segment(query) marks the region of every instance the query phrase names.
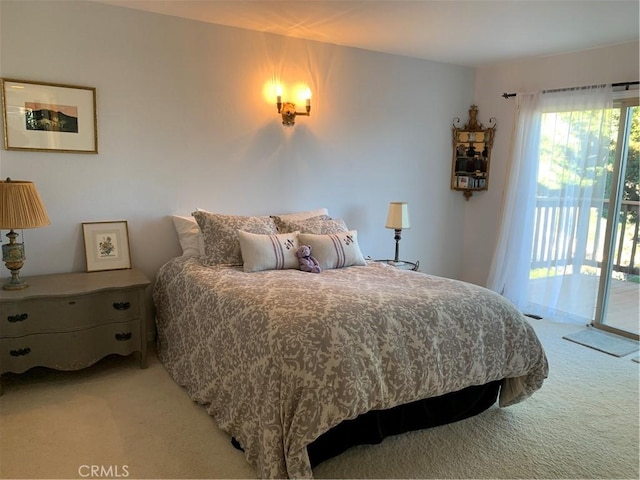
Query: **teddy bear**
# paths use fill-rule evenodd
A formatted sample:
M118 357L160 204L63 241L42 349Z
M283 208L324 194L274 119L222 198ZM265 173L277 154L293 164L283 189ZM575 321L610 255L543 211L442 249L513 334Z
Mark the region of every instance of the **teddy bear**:
M320 273L321 269L318 262L311 254L311 245L300 245L296 253L297 258L298 256L300 270L307 272L316 273Z

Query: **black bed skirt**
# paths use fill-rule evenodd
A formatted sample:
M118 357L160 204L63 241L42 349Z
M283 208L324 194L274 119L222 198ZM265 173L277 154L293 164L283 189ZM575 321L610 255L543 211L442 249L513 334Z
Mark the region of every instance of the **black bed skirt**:
M471 386L459 391L406 404L385 410L374 410L361 415L352 420L344 421L319 437L307 447L309 457L312 468L324 461L340 454L353 446L367 444L377 444L387 437L411 431L429 428L454 422L477 415L492 406L497 401L502 379L479 386ZM237 449L244 450L234 437L230 440Z
M344 421L315 440L307 448L312 468L324 461L338 455L353 446L365 444L378 444L386 437L411 431L433 427L450 423L474 416L486 410L496 402L502 380L483 385L468 387L459 391L402 405L386 410L378 410L365 413L352 420Z

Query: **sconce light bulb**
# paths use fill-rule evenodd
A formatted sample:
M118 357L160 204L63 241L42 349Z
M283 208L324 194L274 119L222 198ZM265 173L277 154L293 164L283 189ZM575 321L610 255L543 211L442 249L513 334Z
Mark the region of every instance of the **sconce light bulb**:
M281 97L282 93L282 87L279 85L276 86L277 104L277 108L279 113L280 113L282 105L282 101Z

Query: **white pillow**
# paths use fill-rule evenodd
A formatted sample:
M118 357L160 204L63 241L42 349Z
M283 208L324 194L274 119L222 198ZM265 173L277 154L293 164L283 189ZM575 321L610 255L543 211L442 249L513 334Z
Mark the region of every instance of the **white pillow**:
M285 214L276 215L284 220L291 221L296 221L303 220L323 215L328 215L328 208L320 208L318 209ZM207 213L214 213L205 209L197 208L196 207L196 211L201 211Z
M183 253L183 256L200 256L204 254L204 244L202 235L199 227L194 217L187 217L175 215L171 216Z
M299 262L296 252L298 248L298 231L294 232L282 234L255 234L241 230L237 230L243 262L243 270L246 272L253 272L266 270L287 269L299 268Z
M275 215L283 220L288 221L294 221L305 220L310 218L319 216L324 215L328 215L328 208L320 208L318 209L312 210L293 213Z
M311 255L316 258L321 268L326 270L330 269L341 268L354 265L367 265L360 250L357 240L357 230L349 230L351 231L323 235L299 233L298 238L299 245L311 245Z

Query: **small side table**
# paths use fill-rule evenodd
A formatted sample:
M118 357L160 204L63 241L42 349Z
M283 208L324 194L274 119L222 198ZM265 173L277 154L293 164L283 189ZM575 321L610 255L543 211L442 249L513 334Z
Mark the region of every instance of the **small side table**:
M384 263L401 269L414 271L419 271L419 261L415 262L416 263L402 260L395 262L394 260L386 259L382 259L374 261Z

